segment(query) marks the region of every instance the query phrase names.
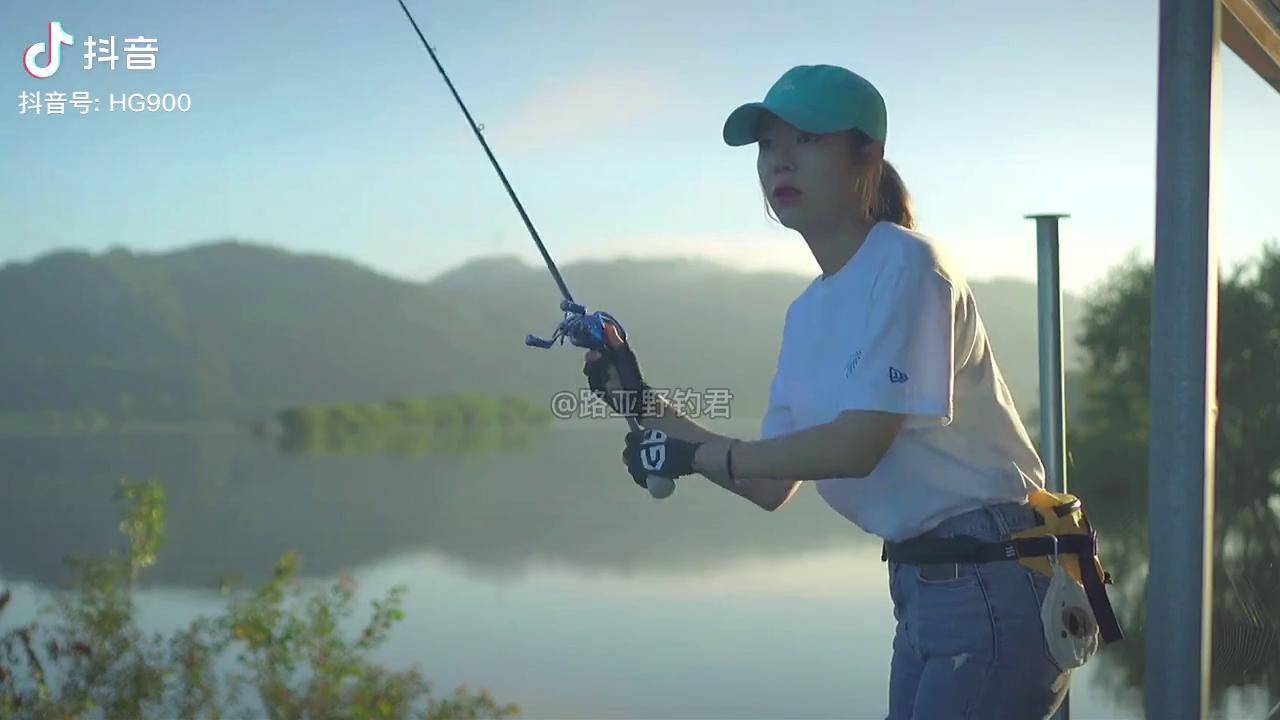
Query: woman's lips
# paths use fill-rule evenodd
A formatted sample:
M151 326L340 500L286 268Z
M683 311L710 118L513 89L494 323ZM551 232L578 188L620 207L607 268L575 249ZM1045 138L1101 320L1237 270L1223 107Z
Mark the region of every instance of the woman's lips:
M795 188L791 187L781 187L774 190L773 196L778 202L786 204L791 204L799 201L802 192Z

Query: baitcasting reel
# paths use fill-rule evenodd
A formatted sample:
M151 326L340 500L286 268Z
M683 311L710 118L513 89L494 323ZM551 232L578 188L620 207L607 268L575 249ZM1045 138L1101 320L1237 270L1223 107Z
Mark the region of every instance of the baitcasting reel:
M553 347L558 342L562 345L566 337L573 345L603 352L608 348L605 333L606 323L615 326L620 339L626 343L626 334L624 328L611 314L603 311L587 314L584 307L565 298L559 306L566 316L557 327L550 339L543 339L531 334L526 335L525 345L547 349ZM669 496L675 489L674 481L670 478L658 475L649 475L645 482L650 493L654 498L661 499ZM642 429L634 417L627 415L625 418L632 431Z
M525 341L526 345L541 348L551 348L558 340L561 345L566 337L573 345L596 350L604 350L606 346L605 331L605 323L613 324L617 329L620 337L625 343L627 335L621 324L609 313L600 311L587 315L584 306L563 299L559 307L565 313L565 317L557 327L549 340L540 338L532 334L528 334Z

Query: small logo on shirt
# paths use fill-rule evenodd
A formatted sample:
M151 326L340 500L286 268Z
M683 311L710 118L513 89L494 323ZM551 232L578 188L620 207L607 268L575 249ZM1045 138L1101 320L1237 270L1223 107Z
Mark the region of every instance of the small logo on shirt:
M853 372L857 367L863 354L860 349L853 354L845 365L844 370L844 374L846 378L850 378Z
M909 379L907 374L891 366L889 369L889 378L891 383L905 383Z

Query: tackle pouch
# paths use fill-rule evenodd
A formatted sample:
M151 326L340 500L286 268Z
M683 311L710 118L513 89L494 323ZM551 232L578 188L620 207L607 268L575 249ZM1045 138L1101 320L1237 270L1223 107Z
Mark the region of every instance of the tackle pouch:
M1112 582L1110 574L1103 569L1098 556L1097 536L1090 523L1079 498L1071 494L1038 490L1030 495L1029 502L1036 516L1036 526L1013 534L1006 540L986 542L964 535L945 538L915 538L895 543L885 542L882 559L910 564L955 563L980 563L1015 560L1032 570L1058 581L1059 595L1064 581L1079 585L1087 599L1087 609L1091 615L1089 625L1095 623L1103 644L1123 639L1123 633L1103 586Z
M1068 575L1060 563L1051 560L1053 575L1042 602L1041 617L1046 645L1052 657L1063 670L1070 670L1081 666L1096 652L1099 641L1099 629L1083 586Z
M1123 633L1103 586L1113 583L1110 574L1104 570L1098 555L1097 536L1089 521L1081 500L1076 495L1039 490L1030 495L1029 503L1037 515L1037 526L1011 535L1017 559L1023 565L1052 579L1055 575L1055 563L1074 581L1083 587L1103 642L1110 643L1123 638Z

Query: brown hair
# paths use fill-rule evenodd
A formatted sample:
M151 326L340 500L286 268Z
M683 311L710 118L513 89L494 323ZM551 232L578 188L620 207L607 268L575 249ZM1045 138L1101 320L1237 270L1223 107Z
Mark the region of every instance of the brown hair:
M912 199L900 175L887 159L866 165L866 172L856 180L852 199L857 212L861 212L861 217L892 222L909 229L915 229L915 220ZM872 138L859 130L849 130L853 138L853 152L856 160L860 160ZM767 215L778 223L777 217L773 214L762 183L761 189ZM875 193L868 192L868 188L877 188Z

